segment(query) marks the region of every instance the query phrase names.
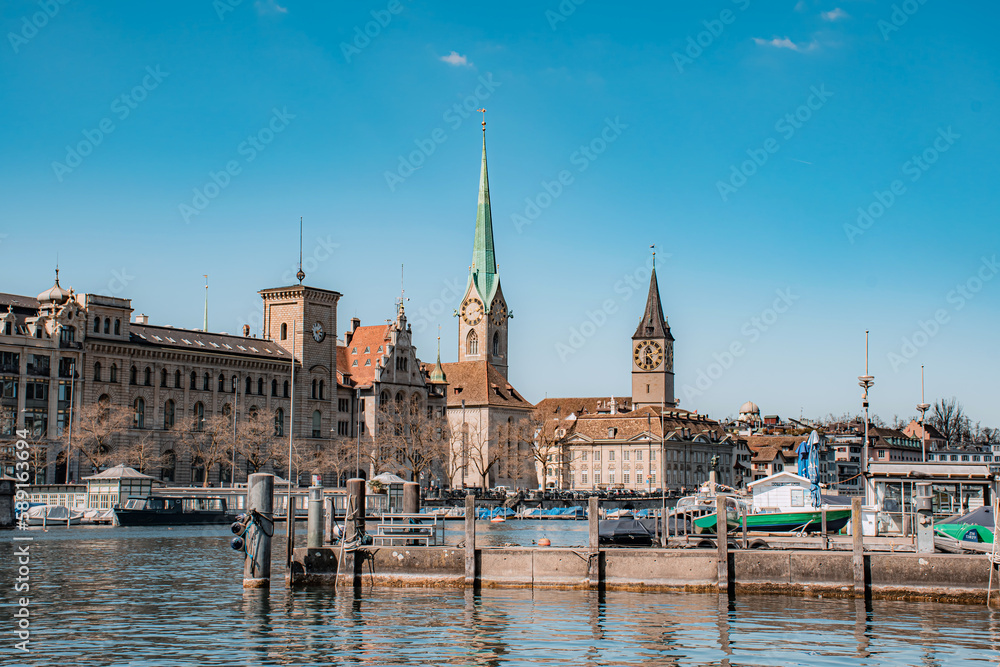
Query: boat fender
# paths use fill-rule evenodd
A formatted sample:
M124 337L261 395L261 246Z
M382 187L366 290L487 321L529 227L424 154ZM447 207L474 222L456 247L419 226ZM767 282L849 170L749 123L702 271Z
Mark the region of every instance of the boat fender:
M237 536L233 538L230 545L234 550L241 551L244 549L244 541L242 537Z

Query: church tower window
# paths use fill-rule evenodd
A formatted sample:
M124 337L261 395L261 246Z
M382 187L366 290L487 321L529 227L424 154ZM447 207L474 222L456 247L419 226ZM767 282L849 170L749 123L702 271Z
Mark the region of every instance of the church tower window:
M467 341L467 355L472 356L478 355L478 336L475 330L470 330L468 334Z

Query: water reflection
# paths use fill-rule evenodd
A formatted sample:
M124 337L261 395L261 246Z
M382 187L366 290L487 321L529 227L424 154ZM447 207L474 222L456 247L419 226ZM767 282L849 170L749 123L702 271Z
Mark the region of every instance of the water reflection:
M507 589L503 590L352 588L337 590L289 591L283 587L283 570L276 568L271 591L243 590L241 561L229 547L227 530L82 528L35 533L32 563L36 651L26 665L426 665L718 665L976 665L995 664L1000 648L1000 612L980 606L767 596L720 597L713 595ZM13 544L7 539L0 570L10 582ZM12 592L5 586L3 615L9 619ZM282 564L284 540L276 540L274 563Z

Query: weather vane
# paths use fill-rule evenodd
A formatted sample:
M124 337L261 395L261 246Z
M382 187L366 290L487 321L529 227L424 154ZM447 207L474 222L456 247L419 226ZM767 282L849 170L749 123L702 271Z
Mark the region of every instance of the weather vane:
M481 109L477 109L477 111L482 113L483 115L482 127L484 132L485 132L486 123L485 119L485 115L486 109L484 108L479 108Z

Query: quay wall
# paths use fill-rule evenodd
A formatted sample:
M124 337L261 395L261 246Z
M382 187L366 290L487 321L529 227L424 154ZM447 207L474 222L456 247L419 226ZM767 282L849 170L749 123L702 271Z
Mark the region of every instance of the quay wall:
M720 556L716 549L610 549L518 547L504 548L476 548L474 586L487 588L532 587L651 591L672 591L793 594L985 603L991 565L984 555L893 553L864 553L864 590L856 590L851 552L808 550L731 550L726 555L726 565L720 568ZM339 547L297 548L286 581L292 586L367 586L466 587L465 549L453 547L379 546L344 553L338 580ZM720 573L728 576L727 586L720 586Z

